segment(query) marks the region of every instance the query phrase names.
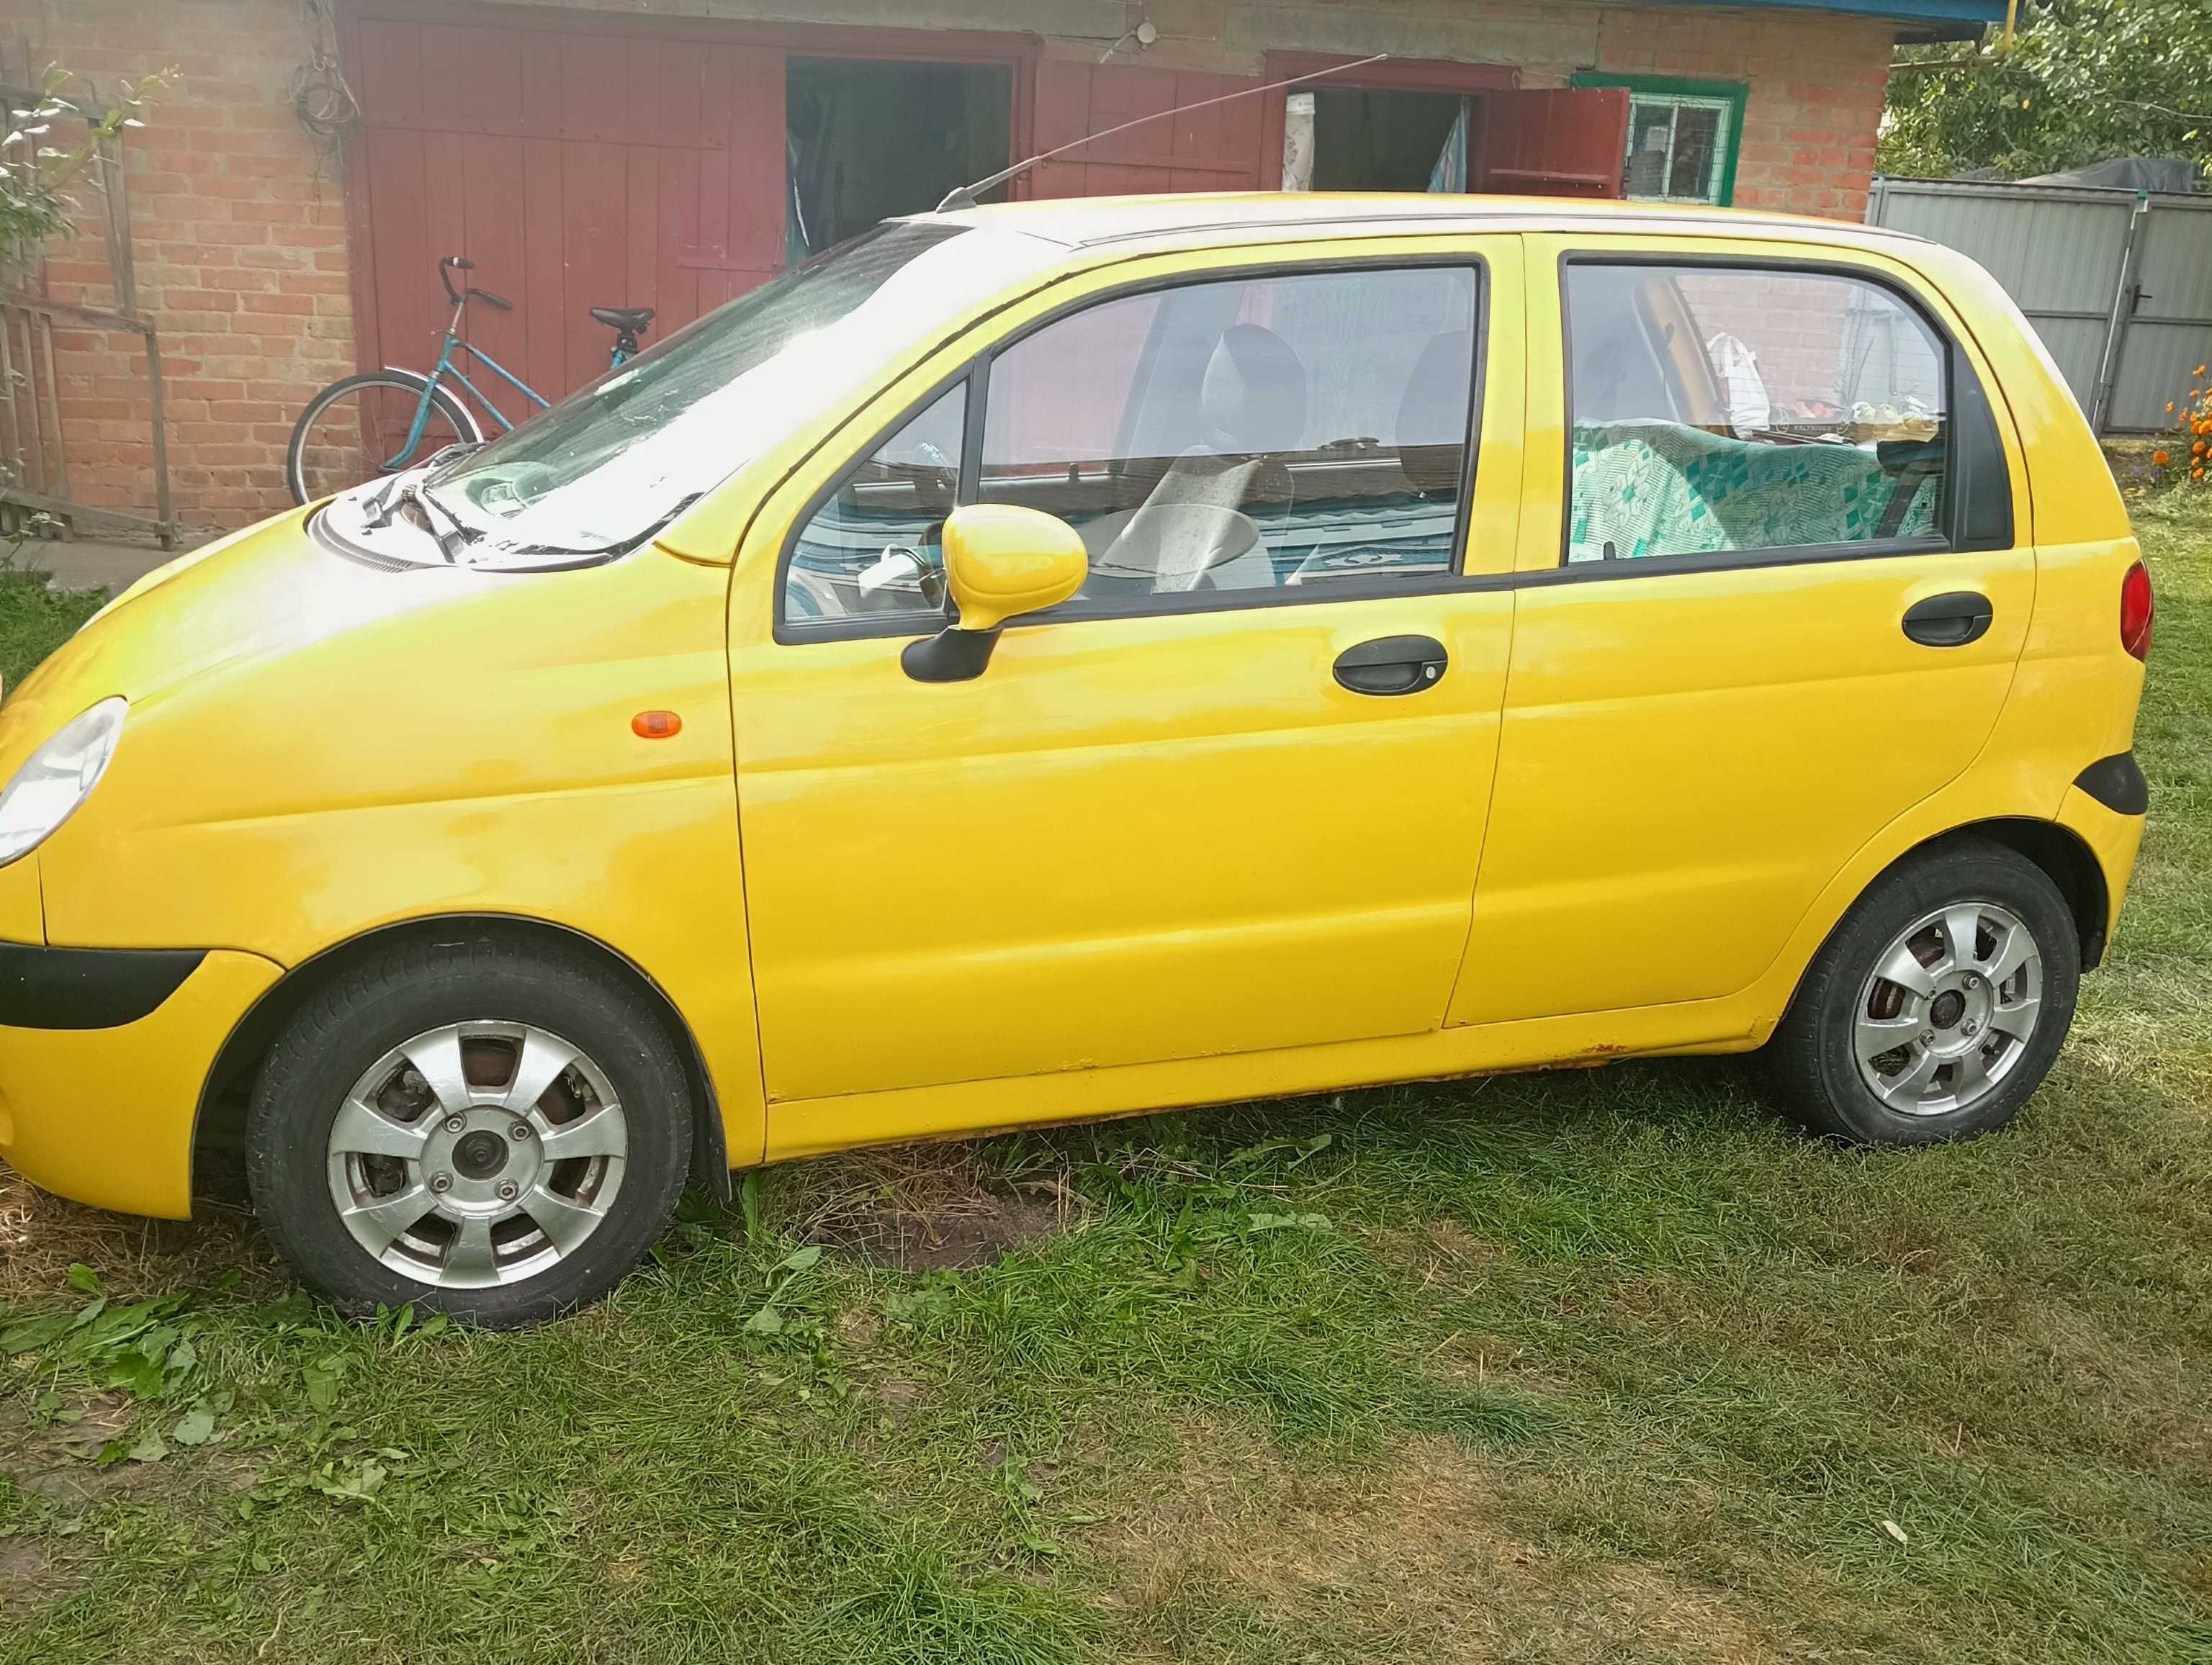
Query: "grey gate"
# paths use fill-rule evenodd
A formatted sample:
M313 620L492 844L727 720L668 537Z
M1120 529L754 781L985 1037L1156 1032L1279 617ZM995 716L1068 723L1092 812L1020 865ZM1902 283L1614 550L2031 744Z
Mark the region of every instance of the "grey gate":
M2029 318L2099 433L2146 433L2170 426L2165 405L2187 393L2193 368L2212 354L2212 198L2108 190L1882 179L1875 182L1868 222L1915 233L1966 253L1989 269Z

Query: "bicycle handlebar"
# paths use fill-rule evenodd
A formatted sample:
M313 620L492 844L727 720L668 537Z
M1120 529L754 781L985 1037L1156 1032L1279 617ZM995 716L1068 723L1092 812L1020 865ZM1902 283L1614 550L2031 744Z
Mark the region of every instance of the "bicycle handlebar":
M513 304L506 299L490 292L471 287L458 291L454 288L449 273L453 270L473 271L476 263L466 257L452 255L441 258L439 263L441 282L449 299L458 306L471 300L480 300L502 312L513 311Z

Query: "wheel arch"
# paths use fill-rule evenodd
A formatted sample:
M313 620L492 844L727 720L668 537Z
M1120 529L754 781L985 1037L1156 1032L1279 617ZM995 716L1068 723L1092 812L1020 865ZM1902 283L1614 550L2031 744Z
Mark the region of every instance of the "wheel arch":
M2111 900L2104 872L2090 846L2075 832L2057 822L2027 818L1998 818L1969 824L1916 846L1899 861L1947 840L1979 837L2005 845L2036 864L2058 887L2075 917L2080 945L2082 972L2096 969L2103 957L2110 931Z
M1899 868L1945 845L1978 839L2008 847L2036 865L2060 890L2075 922L2083 971L2094 970L2102 960L2109 931L2112 904L2104 872L2089 845L2076 832L2058 822L2028 817L1991 817L1949 827L1927 836L1900 851L1860 884L1831 919L1788 986L1788 1004L1793 1004L1820 950L1844 926L1857 900Z
M407 920L381 926L334 945L290 969L248 1009L227 1038L203 1084L196 1111L191 1145L191 1166L196 1186L217 1153L242 1145L246 1096L258 1064L292 1015L328 981L372 955L410 941L490 935L517 944L547 943L584 951L611 976L643 996L656 1013L683 1061L690 1093L694 1129L691 1184L726 1203L732 1187L720 1102L696 1038L675 1002L640 966L614 948L586 932L525 916L468 912Z

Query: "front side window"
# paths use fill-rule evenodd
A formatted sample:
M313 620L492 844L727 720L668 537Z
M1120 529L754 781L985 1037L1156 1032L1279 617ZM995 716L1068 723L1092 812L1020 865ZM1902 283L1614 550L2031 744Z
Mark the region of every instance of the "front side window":
M1919 313L1885 286L1845 275L1776 269L1574 263L1566 268L1572 460L1566 560L1575 563L1930 538L1944 528L1952 428L1945 344Z
M1066 519L1081 532L1091 556L1091 578L1065 611L1127 610L1229 592L1305 590L1438 575L1452 570L1468 466L1480 284L1473 267L1438 266L1242 277L1118 297L1052 324L998 354L990 363L978 493L982 500L1029 505Z
M793 536L784 572L780 621L798 635L857 621L893 632L933 630L947 621L939 537L944 519L959 500L1023 505L1060 517L1079 531L1090 556L1090 578L1061 615L1202 606L1231 592L1292 600L1449 574L1455 566L1462 497L1468 487L1480 306L1478 269L1437 265L1244 277L1127 294L1070 312L992 354L852 468ZM980 453L966 455L974 398L983 400Z
M937 397L850 471L803 526L793 542L783 581L783 615L796 627L824 620L863 617L913 621L918 628L935 628L948 621L942 575L941 530L958 497L968 387L963 379Z

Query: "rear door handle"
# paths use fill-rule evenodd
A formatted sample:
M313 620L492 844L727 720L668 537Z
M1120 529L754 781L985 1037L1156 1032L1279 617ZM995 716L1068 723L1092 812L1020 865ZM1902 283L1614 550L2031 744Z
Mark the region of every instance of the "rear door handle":
M1905 635L1915 643L1935 647L1957 647L1972 643L1987 633L1993 621L1993 608L1988 597L1976 591L1956 591L1929 597L1912 605L1904 615L1902 627Z
M1448 669L1449 657L1442 643L1425 635L1401 635L1375 639L1354 646L1339 656L1333 667L1336 681L1349 691L1367 695L1390 696L1414 693L1438 681Z

